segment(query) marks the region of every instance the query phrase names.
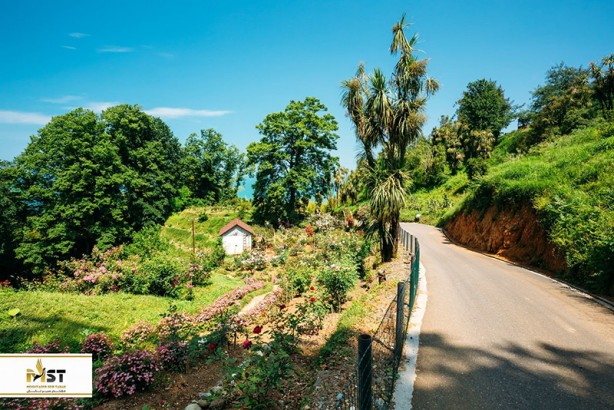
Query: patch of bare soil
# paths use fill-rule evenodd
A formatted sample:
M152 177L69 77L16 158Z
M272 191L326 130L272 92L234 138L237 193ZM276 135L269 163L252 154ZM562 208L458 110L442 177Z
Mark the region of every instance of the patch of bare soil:
M165 381L160 382L152 391L141 392L133 396L112 400L96 407L96 410L140 410L145 406L149 406L150 410L165 409L182 409L191 402L198 399L198 394L209 390L217 384L222 377L222 363L218 361L210 364L200 366L196 368L191 368L184 374L169 374L164 377Z
M444 226L451 239L471 248L487 252L512 261L557 273L564 271L566 266L564 257L549 240L544 227L540 224L536 213L530 205L526 204L518 208L499 208L492 206L482 213L476 210L462 212Z

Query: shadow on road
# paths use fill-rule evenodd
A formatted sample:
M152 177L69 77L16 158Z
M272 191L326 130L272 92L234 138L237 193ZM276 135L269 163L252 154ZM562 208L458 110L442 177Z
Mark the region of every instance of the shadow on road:
M437 333L422 333L420 337L420 356L418 362L419 370L414 392L413 408L421 409L614 409L614 356L592 351L590 346L586 346L586 350L571 350L558 347L554 344L541 343L528 349L512 342L485 350L453 344Z

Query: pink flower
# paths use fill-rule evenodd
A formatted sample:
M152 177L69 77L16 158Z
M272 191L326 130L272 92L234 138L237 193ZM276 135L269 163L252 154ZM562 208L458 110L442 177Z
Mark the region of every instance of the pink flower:
M242 344L243 348L245 349L249 349L251 347L252 343L253 342L248 339L246 339Z

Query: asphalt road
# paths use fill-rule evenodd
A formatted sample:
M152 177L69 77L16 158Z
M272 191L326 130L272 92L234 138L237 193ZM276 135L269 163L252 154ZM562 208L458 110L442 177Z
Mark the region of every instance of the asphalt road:
M421 333L412 405L416 409L614 409L614 313L575 290L531 271L451 244L440 231L430 226L415 224L403 224L406 230L418 237L421 248L421 262L425 267L428 286L428 302Z

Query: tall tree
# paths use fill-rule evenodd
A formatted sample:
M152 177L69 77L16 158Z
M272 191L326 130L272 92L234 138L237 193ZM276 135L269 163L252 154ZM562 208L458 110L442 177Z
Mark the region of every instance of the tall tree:
M343 94L342 103L354 124L357 137L362 144L363 152L369 171L370 208L380 240L380 250L383 261L388 261L397 254L400 211L405 203L407 177L405 173L406 153L409 145L421 135L421 129L426 119L424 112L428 97L438 90L439 86L437 81L428 77L426 72L428 61L417 59L413 52L418 38L416 34L408 40L404 31L407 26L404 15L399 22L393 26L393 40L390 48L391 54L400 55L389 82L381 70L376 69L371 77L364 77L364 70L361 65L355 77L342 83ZM379 157L373 153L377 148L381 151Z
M121 163L125 168L121 190L126 203L128 224L133 229L140 229L143 225L163 223L172 211L174 198L177 194L177 184L178 166L181 153L180 143L166 124L159 118L147 115L140 106L123 104L106 110L101 115L104 126L112 144L117 148Z
M248 165L257 166L253 203L255 207L254 219L259 222L267 221L275 223L279 220L295 222L301 218L302 212L310 198L327 195L334 170L338 163L337 158L332 156L330 151L335 149L338 136L335 132L338 128L337 123L333 116L326 113L327 109L319 100L313 97L309 97L302 101L291 101L283 112L268 114L257 128L263 136L259 142L251 143L247 148Z
M463 123L472 131L489 131L494 135L495 139L499 136L502 129L508 126L514 117L514 108L509 99L505 97L503 89L491 80L482 79L469 83L466 90L463 92L463 96L458 102L457 117Z
M549 70L546 75L546 83L532 92L532 100L529 117L533 135L530 142L535 143L541 141L547 133L566 134L585 123L591 116L592 97L589 82L589 70L565 66L561 63Z
M15 249L17 245L17 238L19 227L24 223L24 216L14 188L14 164L6 161L0 161L0 208L2 211L0 213L0 281L4 281L12 274L16 273L19 268L19 264L15 256Z
M590 73L593 80L592 85L594 94L604 113L614 109L614 54L602 58L600 65L593 62L590 63Z
M183 155L181 160L182 176L183 181L196 198L204 199L210 203L215 203L236 198L237 190L244 176L244 156L234 145L230 145L223 141L222 135L213 129L208 129L200 131L200 136L192 133L186 141L183 151Z
M13 188L28 218L19 234L15 254L35 274L39 274L58 261L90 252L94 245L104 248L127 240L145 225L162 223L170 212L175 189L172 183L176 177L179 143L160 119L150 117L137 106L123 105L107 109L100 118L92 111L80 109L55 117L33 137L26 149L16 160Z

